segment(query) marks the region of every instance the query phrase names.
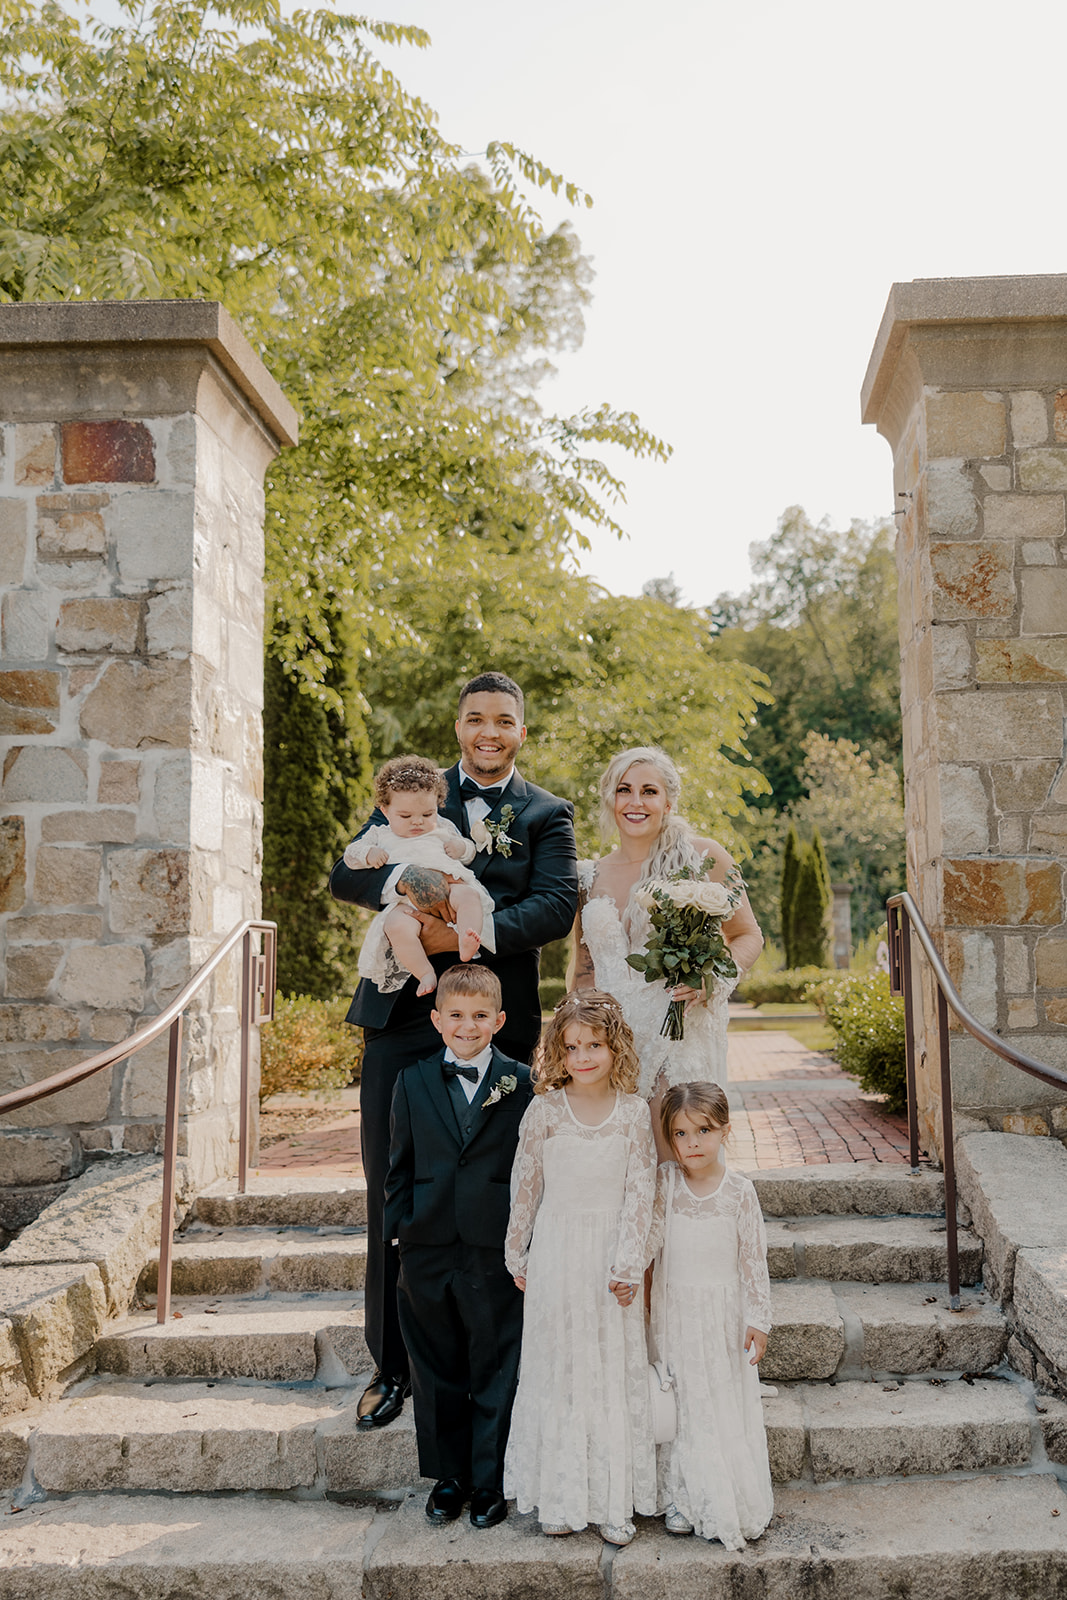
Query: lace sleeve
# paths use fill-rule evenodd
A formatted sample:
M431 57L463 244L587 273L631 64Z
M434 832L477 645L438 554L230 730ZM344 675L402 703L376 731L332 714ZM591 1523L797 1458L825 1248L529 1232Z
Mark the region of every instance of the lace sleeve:
M346 865L355 870L366 869L367 863L366 859L368 850L383 845L382 835L390 831L378 825L372 825L346 847L343 854L343 859Z
M738 1263L742 1295L743 1316L746 1325L767 1333L772 1325L766 1239L764 1220L756 1192L751 1182L743 1178L738 1215Z
M629 1135L630 1144L622 1209L612 1275L615 1279L630 1283L640 1283L650 1258L648 1247L655 1195L657 1159L648 1104L634 1096L634 1104Z
M442 846L448 842L460 841L464 848L461 856L454 858L469 866L477 854L477 848L473 840L465 837L451 820L439 814L436 831L441 835Z
M664 1162L657 1168L655 1198L653 1208L651 1225L646 1248L650 1259L654 1259L662 1249L665 1237L666 1203L670 1163Z
M542 1156L545 1131L543 1096L535 1096L524 1114L519 1131L519 1139L511 1175L511 1208L505 1243L505 1266L512 1276L525 1276L530 1244L537 1213L543 1194L543 1161Z

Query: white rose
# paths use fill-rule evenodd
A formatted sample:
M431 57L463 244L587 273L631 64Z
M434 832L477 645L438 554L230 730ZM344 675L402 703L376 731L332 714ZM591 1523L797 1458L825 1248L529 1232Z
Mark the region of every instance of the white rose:
M730 895L724 885L716 882L702 881L691 885L691 898L689 903L697 905L706 915L725 916L731 907Z

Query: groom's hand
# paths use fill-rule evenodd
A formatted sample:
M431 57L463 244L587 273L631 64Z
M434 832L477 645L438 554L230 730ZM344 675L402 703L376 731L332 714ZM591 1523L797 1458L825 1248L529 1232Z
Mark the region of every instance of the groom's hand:
M412 909L408 912L421 923L420 943L428 955L450 952L458 952L459 947L457 931L435 915Z

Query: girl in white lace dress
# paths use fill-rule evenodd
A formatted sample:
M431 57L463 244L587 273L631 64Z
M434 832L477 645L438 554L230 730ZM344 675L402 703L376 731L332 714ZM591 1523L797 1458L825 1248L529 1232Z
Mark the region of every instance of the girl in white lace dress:
M653 1279L652 1340L655 1359L665 1362L675 1375L678 1418L676 1438L658 1449L659 1498L669 1532L718 1540L729 1549L739 1549L764 1531L774 1510L757 1364L764 1353L771 1324L765 1233L760 1205L751 1181L724 1166L721 1147L729 1131L729 1106L719 1085L692 1083L668 1088L661 1106L662 1129L675 1158L660 1166L650 1247L658 1252Z
M438 810L448 794L445 779L435 763L417 756L402 756L387 761L374 777L375 800L387 823L369 826L344 850L343 861L352 869L379 869L391 863L435 870L430 874L405 873L395 884L388 880L383 894L384 909L377 914L366 931L357 970L385 994L401 989L411 974L418 979L417 995L427 995L436 987L437 975L421 942L422 924L404 908L416 903L421 910L432 911L457 929L460 962L475 960L482 945L495 952L493 923L494 901L469 868L477 846Z
M716 841L698 836L677 811L682 780L666 752L652 746L626 749L613 758L600 779L600 820L602 837L619 836L615 850L598 861L579 862L580 905L575 930L575 957L571 978L573 988L592 984L617 996L633 1032L641 1064L640 1093L652 1101L653 1123L661 1158L669 1153L660 1141L658 1105L666 1086L689 1081L727 1082L726 1025L730 985L722 984L708 1003L701 991L678 985L672 996L687 1003L684 1039L671 1042L660 1033L670 994L661 983L646 984L643 975L627 965L627 955L644 950L650 927L648 915L635 900L635 891L650 879L667 876L683 867L698 868L707 856L713 858L712 880L725 883L735 865L729 853ZM763 945L763 937L744 892L722 929L740 974L753 965Z
M647 1245L655 1188L655 1149L647 1103L633 1092L639 1072L631 1032L612 996L589 991L567 997L544 1032L541 1059L534 1069L535 1098L523 1117L512 1180L512 1209L505 1247L506 1265L526 1294L520 1374L505 1462L505 1492L525 1512L536 1510L545 1534L565 1534L595 1523L606 1540L622 1546L634 1536L632 1513L656 1514L656 1470L647 1381L647 1351L641 1286L650 1254Z

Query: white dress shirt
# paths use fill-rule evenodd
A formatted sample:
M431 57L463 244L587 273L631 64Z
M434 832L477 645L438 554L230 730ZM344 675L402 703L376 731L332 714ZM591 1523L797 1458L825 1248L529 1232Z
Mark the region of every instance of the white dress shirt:
M490 1043L474 1058L465 1060L455 1055L450 1047L446 1047L444 1055L445 1062L451 1062L459 1066L476 1068L478 1072L477 1082L460 1075L455 1079L461 1087L469 1104L472 1103L490 1067L492 1055L492 1044Z

